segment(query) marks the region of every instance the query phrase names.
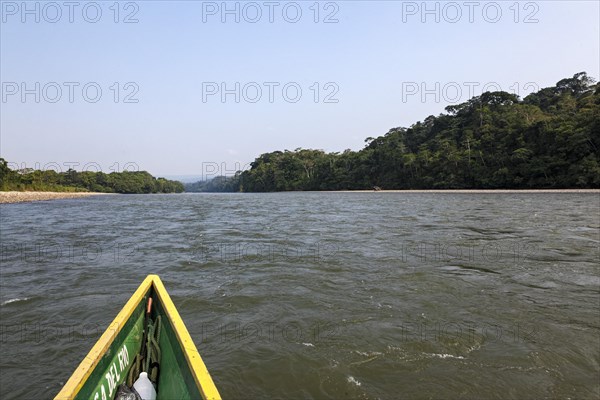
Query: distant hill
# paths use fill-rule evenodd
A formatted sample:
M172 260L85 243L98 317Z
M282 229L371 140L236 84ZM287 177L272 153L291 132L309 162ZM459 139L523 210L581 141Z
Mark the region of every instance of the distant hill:
M93 192L122 193L132 194L137 193L176 193L183 192L184 187L181 182L169 180L162 178L156 178L146 171L132 172L127 171L121 172L106 173L85 171L79 172L72 169L60 173L53 170L47 170L43 171L30 169L15 171L10 169L7 162L0 157L0 191L45 191L68 192L79 191L84 192L89 191Z
M263 192L270 191L371 189L376 186L385 189L481 189L600 188L600 87L584 71L521 99L507 92L487 92L464 103L446 107L446 113L429 117L408 127L398 127L377 138L367 138L365 148L356 152L347 150L342 153L326 153L321 150L298 149L294 151L278 151L262 154L251 164L251 168L232 177L219 177L210 182L186 186L186 190Z
M184 183L184 184L189 183L193 183L206 180L202 175L194 174L196 175L164 175L163 177L166 179L177 181Z
M235 192L239 191L239 187L237 185L237 180L230 177L223 176L219 176L212 179L199 181L192 183L185 183L184 187L186 192ZM239 177L239 173L235 175Z

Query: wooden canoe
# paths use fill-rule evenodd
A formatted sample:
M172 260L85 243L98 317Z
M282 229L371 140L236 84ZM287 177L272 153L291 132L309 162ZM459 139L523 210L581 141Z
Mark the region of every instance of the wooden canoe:
M136 356L140 352L144 338L145 318L148 298L152 298L151 314L154 319L160 316L161 326L158 342L161 354L160 371L157 384L157 400L166 399L195 399L215 400L220 399L220 395L181 318L158 275L148 275L74 372L62 389L56 396L54 400L78 399L109 400L113 399L120 384L124 383Z

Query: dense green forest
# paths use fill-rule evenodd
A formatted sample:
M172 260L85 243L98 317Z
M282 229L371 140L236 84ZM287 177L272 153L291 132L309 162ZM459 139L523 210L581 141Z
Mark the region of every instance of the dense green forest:
M357 152L349 150L339 153L329 153L319 150L298 149L294 151L279 151L263 154L252 163L250 169L229 177L219 177L207 182L200 182L186 186L186 191L229 191L262 192L270 191L371 189L376 186L385 189L569 188L598 188L600 184L600 85L583 72L560 81L553 87L545 88L522 99L508 92L487 92L464 103L446 107L446 113L438 116L430 116L408 128L398 127L377 138L367 138L365 148Z
M79 172L72 169L61 173L51 170L35 170L19 171L11 170L4 159L0 158L0 191L7 191L11 190L18 191L84 191L115 193L176 193L183 192L184 188L181 182L169 180L162 178L155 178L146 171L135 172L115 172L108 174L100 172Z

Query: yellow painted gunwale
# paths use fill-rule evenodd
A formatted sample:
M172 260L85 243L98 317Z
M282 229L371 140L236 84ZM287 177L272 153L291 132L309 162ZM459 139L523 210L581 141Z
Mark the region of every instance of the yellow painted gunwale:
M191 337L161 280L155 274L154 286L167 315L172 324L184 354L191 369L192 374L204 400L220 400L221 397Z
M74 372L61 390L53 400L65 400L74 399L98 364L100 360L110 347L121 330L145 295L153 286L173 327L199 389L205 400L221 400L220 395L202 359L168 293L158 275L148 275L131 297Z

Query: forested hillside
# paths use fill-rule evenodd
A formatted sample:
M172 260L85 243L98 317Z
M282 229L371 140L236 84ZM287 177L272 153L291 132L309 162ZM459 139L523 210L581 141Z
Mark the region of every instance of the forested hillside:
M53 170L45 170L15 171L10 169L6 161L0 157L0 191L7 191L71 191L84 191L114 193L173 193L182 192L184 188L181 182L168 180L161 178L155 178L146 171L132 172L115 172L108 174L100 172L80 172L70 169L65 172L59 173Z
M342 153L326 153L320 150L275 151L261 155L251 164L251 168L232 177L220 177L210 182L188 185L187 191L244 191L248 192L312 190L370 189L376 186L387 189L515 188L600 188L600 86L584 72L560 81L553 87L545 88L521 100L515 95L504 92L487 92L464 103L447 107L445 115L431 116L407 128L398 127L377 138L367 138L365 148L356 152L347 150Z

